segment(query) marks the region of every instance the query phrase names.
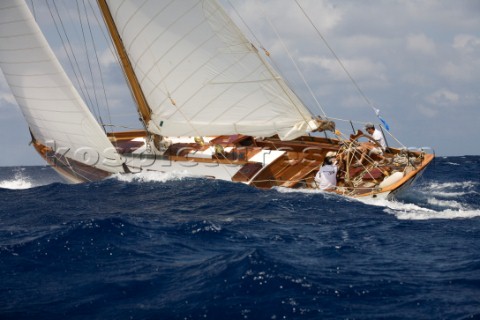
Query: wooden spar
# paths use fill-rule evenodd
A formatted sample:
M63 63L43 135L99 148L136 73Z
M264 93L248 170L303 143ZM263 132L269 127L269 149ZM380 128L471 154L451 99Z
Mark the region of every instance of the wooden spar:
M133 68L122 41L114 22L113 18L106 2L106 0L97 0L100 9L115 46L120 58L121 64L137 104L137 107L146 126L151 119L151 110L146 100L143 92L141 88L137 77L134 72Z

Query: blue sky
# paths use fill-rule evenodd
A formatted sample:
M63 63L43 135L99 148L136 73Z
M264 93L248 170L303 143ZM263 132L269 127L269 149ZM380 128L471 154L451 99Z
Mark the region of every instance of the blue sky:
M371 105L380 110L382 116L390 125L392 134L406 147L432 147L439 156L480 155L479 127L480 121L480 0L446 1L340 1L298 0L300 8L295 1L285 0L256 1L250 0L223 0L225 8L232 13L232 17L254 42L268 49L274 63L312 112L322 114L315 98L328 116L334 118L378 122ZM21 165L42 165L43 161L28 144L30 140L28 129L4 79L0 75L0 132L2 136L0 166ZM99 55L111 111L111 120L129 127L139 127L128 90L109 50L103 50ZM50 15L40 0L34 5L40 23L53 47L63 63L68 64L53 26L48 19ZM319 30L354 80L354 85L315 29ZM301 78L306 79L315 96L314 100ZM315 26L310 24L300 9L305 10ZM349 135L349 125L338 124ZM394 145L394 139L386 136Z

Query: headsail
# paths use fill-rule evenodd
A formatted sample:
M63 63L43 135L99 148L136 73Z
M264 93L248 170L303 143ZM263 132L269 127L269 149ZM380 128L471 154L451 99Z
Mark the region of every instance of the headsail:
M216 0L194 0L168 1L148 0L140 2L132 0L117 1L107 0L110 10L147 101L152 111L151 120L148 124L148 130L167 136L203 136L241 133L246 135L267 136L278 134L283 139L292 139L315 129L317 125L309 111L272 68L265 62L256 49L245 37Z
M121 159L95 119L70 81L52 51L24 1L20 0L5 0L0 2L0 65L6 79L35 139L45 146L51 147L57 152L69 158L109 172L123 172Z

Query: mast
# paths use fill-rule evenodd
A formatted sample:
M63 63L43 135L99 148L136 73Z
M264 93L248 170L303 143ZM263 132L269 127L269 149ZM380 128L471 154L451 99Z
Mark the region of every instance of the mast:
M151 110L147 102L131 63L126 51L119 33L117 29L107 3L106 0L97 0L100 9L111 36L116 49L120 58L120 61L130 87L136 101L138 110L146 127L151 118Z

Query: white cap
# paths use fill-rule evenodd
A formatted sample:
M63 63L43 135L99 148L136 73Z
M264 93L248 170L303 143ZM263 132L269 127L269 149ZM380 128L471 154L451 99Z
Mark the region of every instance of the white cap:
M336 157L336 152L332 151L330 151L326 154L325 158L329 158Z

